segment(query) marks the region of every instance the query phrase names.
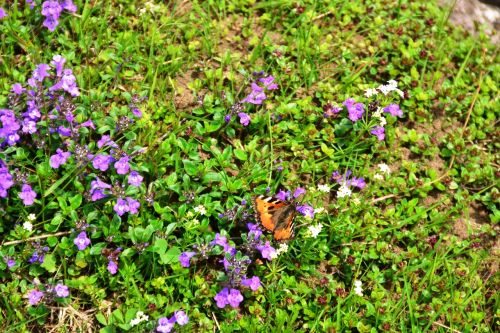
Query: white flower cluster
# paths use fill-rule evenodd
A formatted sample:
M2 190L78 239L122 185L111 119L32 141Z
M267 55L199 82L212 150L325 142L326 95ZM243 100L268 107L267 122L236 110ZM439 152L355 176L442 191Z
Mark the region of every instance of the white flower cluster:
M27 216L27 222L26 220L23 224L23 228L28 231L31 232L33 229L32 221L33 223L36 219L36 215L32 213Z
M198 205L198 206L194 208L194 210L195 212L200 214L201 215L206 215L207 211L206 213L206 208L202 205Z
M310 237L314 238L318 238L317 237L322 230L323 227L321 223L320 225L319 223L315 225L310 225L308 228L308 232L310 236Z
M387 121L383 114L383 110L380 106L374 113L373 111L372 117L377 118L378 118L379 122L379 125L383 127L387 124Z
M357 295L362 297L363 295L362 282L359 280L355 280L354 283L354 293Z
M379 180L384 180L384 175L388 175L391 173L391 169L390 168L387 164L383 163L377 165L380 171L380 173L377 172L374 176L374 179Z
M148 321L149 320L149 316L144 314L144 312L140 311L139 310L136 314L136 317L130 321L130 325L133 326L131 327L139 325L140 323L144 321Z
M398 83L394 80L389 80L387 85L380 85L380 86L374 89L375 88L370 88L366 89L364 93L365 97L369 98L378 94L379 90L382 94L386 95L391 92L396 91L403 99L404 97L404 92L397 88Z
M352 193L352 192L346 184L345 183L341 185L338 190L337 195L338 198L350 197Z
M280 243L278 248L276 250L276 255L282 255L280 254L284 253L288 251L288 245L285 243Z
M318 186L318 191L326 193L330 193L330 187L326 184L321 184L319 185Z

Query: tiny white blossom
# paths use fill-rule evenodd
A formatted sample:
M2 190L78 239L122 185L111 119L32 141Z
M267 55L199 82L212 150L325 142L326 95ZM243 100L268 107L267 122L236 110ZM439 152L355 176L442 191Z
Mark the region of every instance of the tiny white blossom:
M134 327L135 326L141 323L141 320L139 318L135 318L130 321L130 326Z
M318 186L318 191L326 193L330 193L330 187L326 184L321 184L319 185Z
M135 318L131 320L130 324L132 327L137 325L144 321L148 321L149 320L149 316L144 314L144 312L140 311L138 311Z
M355 280L354 283L354 293L359 296L363 296L362 282L359 280Z
M33 226L31 222L27 221L23 223L23 228L28 231L31 232L33 228Z
M364 94L365 96L365 97L369 98L378 94L378 93L377 89L369 88L367 89L366 89Z
M384 180L384 176L381 174L377 173L372 177L376 180L377 180L381 181Z
M391 169L390 168L387 164L383 163L379 164L378 163L378 167L382 173L386 174L390 174L391 173Z
M194 208L194 211L200 214L201 215L206 215L206 208L202 205L198 205L198 206Z
M380 85L377 89L385 95L392 91L396 91L402 98L404 97L404 93L399 89L397 87L397 81L393 80L389 80L387 85Z
M321 207L314 209L315 216L317 214L319 214L325 211L325 208L324 207Z
M288 251L288 245L285 243L280 243L278 248L276 250L276 254L279 255Z
M338 190L337 195L338 198L349 197L351 196L352 192L346 184L342 184Z
M313 238L317 238L317 237L321 231L323 227L321 224L316 224L318 225L311 225L308 227L308 231L311 237Z
M32 222L36 220L36 215L32 213L27 216L27 220L30 222Z
M376 118L380 118L381 117L383 113L383 109L380 107L378 107L376 111L373 112L372 116Z
M385 117L381 116L379 120L379 124L381 127L385 127L385 126L387 123L387 121Z

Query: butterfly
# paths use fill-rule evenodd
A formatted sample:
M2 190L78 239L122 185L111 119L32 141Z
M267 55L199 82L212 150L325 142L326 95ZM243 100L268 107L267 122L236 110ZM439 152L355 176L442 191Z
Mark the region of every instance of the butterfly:
M253 199L256 218L259 223L267 230L273 233L274 239L279 241L282 240L287 240L293 237L294 220L296 213L296 204L294 203L286 202L273 197L265 197L261 195Z

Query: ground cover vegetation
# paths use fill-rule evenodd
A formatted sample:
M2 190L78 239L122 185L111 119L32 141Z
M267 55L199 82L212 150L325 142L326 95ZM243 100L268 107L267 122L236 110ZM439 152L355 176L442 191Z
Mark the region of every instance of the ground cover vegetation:
M247 1L31 1L3 1L0 12L0 326L4 332L150 332L239 331L258 332L388 332L411 331L492 332L499 329L498 158L498 52L485 35L474 37L446 23L449 11L427 1Z

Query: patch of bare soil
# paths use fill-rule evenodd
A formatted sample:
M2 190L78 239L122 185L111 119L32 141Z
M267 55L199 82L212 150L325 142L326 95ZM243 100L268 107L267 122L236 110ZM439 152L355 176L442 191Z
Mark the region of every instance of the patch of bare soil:
M174 99L174 105L177 110L188 110L196 105L196 98L188 86L188 83L193 81L193 79L196 75L195 71L187 71L180 76L176 77L176 84L177 82L176 89Z

